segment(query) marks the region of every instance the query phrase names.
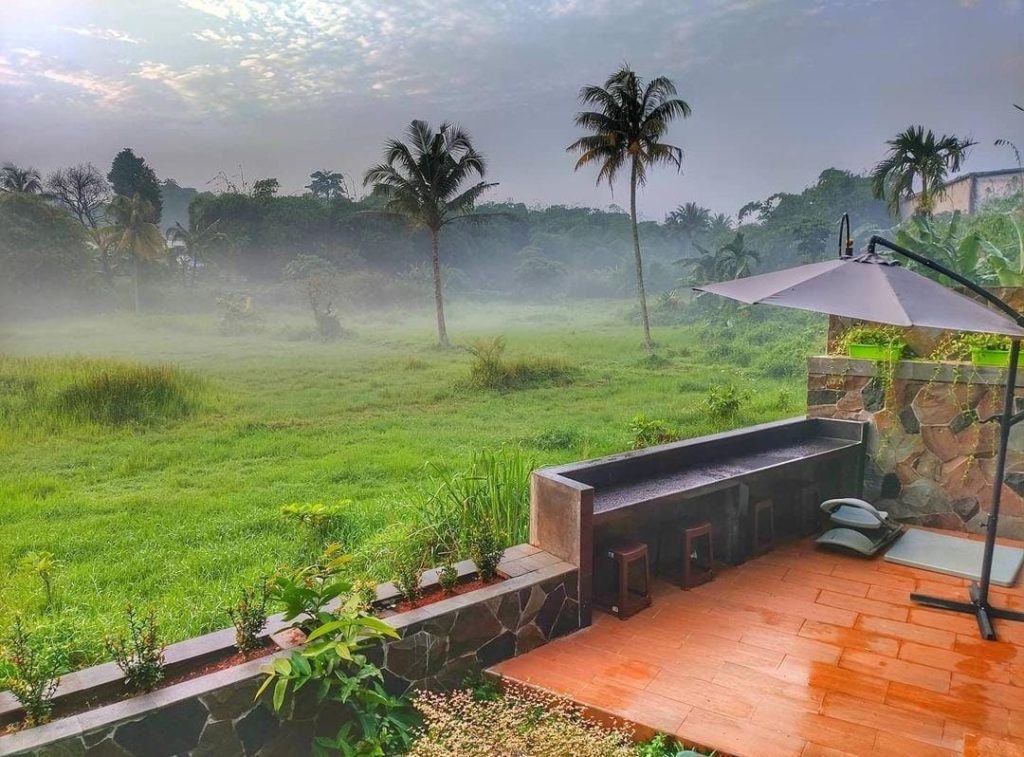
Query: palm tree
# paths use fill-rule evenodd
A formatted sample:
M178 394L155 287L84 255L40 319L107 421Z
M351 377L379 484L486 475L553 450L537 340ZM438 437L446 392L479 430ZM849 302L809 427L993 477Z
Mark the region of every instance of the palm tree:
M607 79L603 86L590 85L580 89L579 100L586 106L594 106L594 110L579 112L575 118L575 125L591 132L574 141L566 150L580 154L574 169L593 164L598 165L597 184L606 181L611 187L621 168L628 167L630 178L630 210L636 274L636 283L644 335L645 348L649 354L653 353L643 276L643 268L636 213L636 189L646 183L648 169L663 162L681 169L682 152L680 148L661 141L671 121L678 117L689 117L692 108L677 96L675 84L666 77L657 77L646 83L626 64Z
M115 195L108 208L117 236L117 249L131 256L133 263L133 293L134 307L136 314L141 311L139 292L140 260L161 260L166 253L166 244L158 226L154 222L155 210L152 204L137 193L130 198L122 195Z
M318 170L310 173L311 183L305 186L313 196L329 201L338 198L348 197L348 191L346 182L342 173L325 170Z
M486 169L484 156L475 149L468 133L456 125L443 122L435 133L426 121L414 120L406 130L407 143L393 138L385 143L385 162L370 168L364 175L363 186L372 184L374 193L386 200L385 212L403 216L429 232L431 240L433 278L439 346L447 347L449 343L444 313L439 245L440 232L444 226L461 218L470 217L476 200L488 189L497 184L480 181L464 189L459 189L474 174L482 179Z
M709 221L708 231L709 235L715 237L723 235L733 230L733 219L729 215L722 213L718 213L711 217Z
M21 168L11 163L5 163L0 170L0 191L36 194L41 193L43 189L42 179L38 171L33 168Z
M113 226L86 226L87 243L96 253L104 281L108 286L112 284L114 271L111 263L111 259L118 246L119 234L118 229Z
M192 219L187 230L179 221L168 231L167 238L170 243L183 246L188 257L188 262L191 274L190 283L194 287L196 278L199 261L215 242L226 239L226 235L218 229L220 219L215 220L208 224L203 224L202 220Z
M718 272L724 277L736 279L749 275L752 271L755 264L760 263L760 255L755 251L745 247L743 232L736 232L734 238L729 242L720 246L715 256L718 267Z
M667 215L665 221L666 225L676 229L681 233L686 243L691 243L696 236L709 230L711 221L711 211L692 201L678 206Z
M900 199L913 197L915 180L919 183L917 214L930 215L935 199L943 194L943 184L948 173L959 171L969 148L977 143L948 134L938 138L930 129L926 131L922 126L911 126L887 142L889 149L886 157L876 165L871 174L872 190L877 199L888 199L890 209L894 216L898 216Z

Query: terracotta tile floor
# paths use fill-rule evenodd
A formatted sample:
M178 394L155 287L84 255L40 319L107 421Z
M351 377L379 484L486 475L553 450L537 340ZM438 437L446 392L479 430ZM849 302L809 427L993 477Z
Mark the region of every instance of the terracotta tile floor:
M687 592L658 581L652 607L626 621L596 612L594 626L496 666L495 671L508 678L566 695L595 709L674 734L689 742L739 755L996 755L1024 756L1024 625L997 621L998 642L981 642L972 617L912 606L908 595L913 589L940 592L944 596L965 596L966 581L915 569L817 551L809 541L781 547L740 567L723 569L713 582ZM993 588L994 601L1024 610L1024 588Z

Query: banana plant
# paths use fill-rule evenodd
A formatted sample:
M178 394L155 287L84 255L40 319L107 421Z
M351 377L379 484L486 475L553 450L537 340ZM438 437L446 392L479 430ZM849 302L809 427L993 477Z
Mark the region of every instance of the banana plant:
M941 232L931 218L919 215L912 218L907 225L896 233L897 243L918 251L961 274L989 282L1000 279L996 269L1002 261L1007 269L1010 265L997 246L985 239L976 231L960 234L961 214L957 210L952 216L947 227ZM934 278L940 276L929 269L919 269L921 274ZM1024 280L1024 271L1021 276Z

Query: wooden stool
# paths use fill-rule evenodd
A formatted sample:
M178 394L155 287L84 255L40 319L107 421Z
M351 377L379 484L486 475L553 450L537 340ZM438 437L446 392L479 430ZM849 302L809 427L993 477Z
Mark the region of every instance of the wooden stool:
M754 503L752 517L753 554L758 555L763 554L773 549L775 545L775 532L774 503L772 499L763 499Z
M637 542L629 542L615 545L601 550L598 555L599 559L612 562L616 581L616 591L612 594L597 595L594 604L624 620L651 605L650 590L651 586L650 569L647 544ZM642 562L643 584L642 591L631 585L630 576L631 566Z
M675 570L662 568L661 554L663 550L659 548L659 571L671 578L682 588L689 589L707 582L713 578L713 549L712 526L710 521L693 526L683 526L681 534L678 529L670 530L662 536L662 542L666 539L680 540L681 552L679 567Z

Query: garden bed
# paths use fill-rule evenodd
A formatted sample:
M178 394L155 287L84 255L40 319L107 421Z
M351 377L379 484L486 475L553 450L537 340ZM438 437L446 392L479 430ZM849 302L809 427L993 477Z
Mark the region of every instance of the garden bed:
M0 736L0 754L33 754L58 747L79 754L103 742L118 754L155 756L188 753L197 748L209 753L253 753L274 743L282 754L305 753L322 717L318 708L307 708L282 721L265 702L254 699L266 664L304 641L304 636L288 628L280 615L271 618L265 630L274 639L255 655L243 660L234 648L234 629L227 629L166 647L165 679L156 691L132 696L125 693L124 679L113 662L69 674L61 679L55 699L55 719L44 725ZM459 563L460 587L455 595L439 596L435 571L427 571L421 586L425 594L413 609L381 612L400 637L385 644L378 661L389 689L401 695L413 687L446 688L460 685L470 671L519 654L579 627L575 568L527 544L506 550L500 572L504 577L481 586L472 563ZM21 717L20 707L9 693L0 693L0 724L11 724ZM392 584L379 585L377 606L395 602L397 594Z

